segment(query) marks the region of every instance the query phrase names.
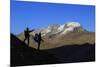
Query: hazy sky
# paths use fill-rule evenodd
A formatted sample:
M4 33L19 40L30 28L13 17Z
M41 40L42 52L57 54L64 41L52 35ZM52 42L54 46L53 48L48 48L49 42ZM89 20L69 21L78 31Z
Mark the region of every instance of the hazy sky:
M31 29L36 28L34 29L38 28L45 27L49 25L50 24L62 24L73 21L78 22L86 29L89 31L95 31L95 6L78 5L64 4L54 4L48 3L32 2L24 2L16 1L12 1L11 4L11 32L17 34L21 32L23 32L23 30L27 27L29 27Z

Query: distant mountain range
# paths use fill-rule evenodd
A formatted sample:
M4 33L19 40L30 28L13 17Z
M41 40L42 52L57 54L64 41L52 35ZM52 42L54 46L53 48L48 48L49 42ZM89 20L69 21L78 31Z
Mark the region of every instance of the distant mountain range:
M94 44L95 42L95 32L90 32L85 29L81 26L82 25L77 22L68 22L70 23L66 23L62 25L56 24L49 25L47 28L44 28L36 30L30 33L31 37L30 38L30 47L37 48L37 45L34 41L34 40L32 36L36 35L34 34L37 33L41 32L42 33L42 37L44 41L41 43L41 45L40 49L49 49L63 46L67 45L71 45L75 44L80 45L86 43ZM24 38L24 33L22 32L16 36L18 37L18 38L23 41L25 37Z

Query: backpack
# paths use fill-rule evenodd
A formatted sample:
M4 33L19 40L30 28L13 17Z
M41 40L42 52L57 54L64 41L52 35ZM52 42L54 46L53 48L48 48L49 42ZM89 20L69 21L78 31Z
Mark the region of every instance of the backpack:
M35 34L34 39L37 43L38 41L38 34Z

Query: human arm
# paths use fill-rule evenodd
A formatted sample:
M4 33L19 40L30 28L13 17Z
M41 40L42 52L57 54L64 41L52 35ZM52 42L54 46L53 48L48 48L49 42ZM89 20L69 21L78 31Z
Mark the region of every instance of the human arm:
M33 29L29 31L29 33L35 30Z

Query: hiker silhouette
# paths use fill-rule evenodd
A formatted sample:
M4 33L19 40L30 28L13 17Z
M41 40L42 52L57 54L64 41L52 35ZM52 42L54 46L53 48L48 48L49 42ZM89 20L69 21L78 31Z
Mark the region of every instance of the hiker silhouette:
M37 32L34 37L34 41L37 42L38 46L37 49L40 50L40 45L42 40L43 41L41 36L41 32L38 34Z
M29 30L28 26L25 31L24 29L24 37L25 35L24 43L27 39L27 43L29 47L30 37L30 32L34 31L34 28L33 30Z

